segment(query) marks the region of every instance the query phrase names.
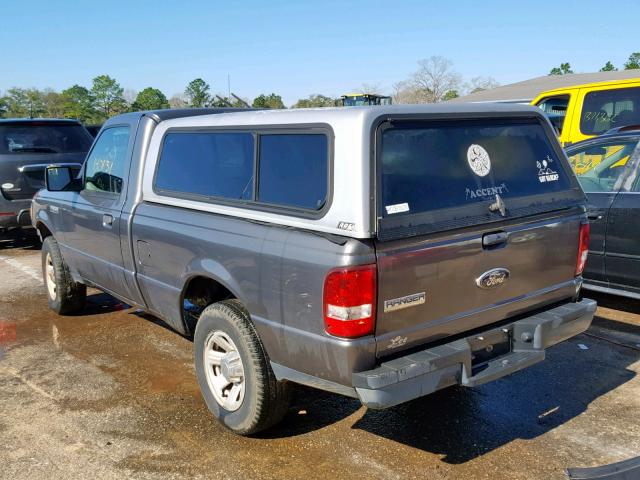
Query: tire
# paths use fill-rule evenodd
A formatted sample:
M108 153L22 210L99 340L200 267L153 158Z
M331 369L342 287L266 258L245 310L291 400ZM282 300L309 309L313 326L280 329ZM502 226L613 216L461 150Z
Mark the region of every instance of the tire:
M48 299L48 305L52 310L61 315L65 315L75 313L83 309L86 299L86 286L73 281L68 268L62 256L57 242L54 237L50 236L44 239L42 246L42 264L43 278ZM52 280L56 280L54 286Z
M290 386L285 382L277 381L270 366L268 358L247 311L237 300L225 300L211 305L204 309L196 325L194 340L194 359L197 378L207 406L219 422L234 432L241 435L252 435L268 428L279 422L287 412L290 401ZM212 350L218 359L213 361L206 354ZM214 388L214 384L220 385L228 381L226 389ZM237 366L238 357L242 363L239 370Z

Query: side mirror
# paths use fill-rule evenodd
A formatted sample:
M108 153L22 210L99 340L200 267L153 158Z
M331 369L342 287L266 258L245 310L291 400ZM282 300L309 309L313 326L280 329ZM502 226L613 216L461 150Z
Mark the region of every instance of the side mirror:
M79 166L63 166L53 165L47 167L45 171L45 184L46 190L54 192L61 191L74 191L78 192L83 189L81 179L76 178L81 167Z

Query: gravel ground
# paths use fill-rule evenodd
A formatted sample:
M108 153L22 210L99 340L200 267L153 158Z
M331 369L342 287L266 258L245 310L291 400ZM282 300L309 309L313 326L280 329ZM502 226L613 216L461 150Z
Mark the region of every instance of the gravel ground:
M211 418L200 395L192 367L192 344L156 319L138 312L99 292L91 292L89 306L82 316L60 317L49 311L40 277L40 256L36 241L16 238L0 242L0 477L10 479L45 479L290 478L366 478L371 479L418 478L562 479L564 468L601 465L640 455L640 302L597 296L600 306L594 326L586 333L550 350L546 361L520 373L476 389L452 389L384 411L369 411L354 400L301 387L296 390L293 405L282 424L254 439L233 436Z

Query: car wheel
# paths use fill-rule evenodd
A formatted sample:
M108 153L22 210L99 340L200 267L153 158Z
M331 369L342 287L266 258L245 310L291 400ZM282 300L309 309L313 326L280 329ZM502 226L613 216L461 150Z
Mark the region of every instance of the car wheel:
M86 299L86 286L73 281L68 268L61 254L58 244L54 237L50 236L43 241L42 250L42 266L44 283L47 293L49 307L57 313L62 315L74 313L81 310L84 307Z
M251 321L248 311L237 300L226 300L211 305L204 309L196 325L194 340L194 355L197 378L206 403L209 409L220 422L235 433L242 435L250 435L269 428L281 420L289 407L290 395L290 386L285 382L280 382L276 380L261 342Z

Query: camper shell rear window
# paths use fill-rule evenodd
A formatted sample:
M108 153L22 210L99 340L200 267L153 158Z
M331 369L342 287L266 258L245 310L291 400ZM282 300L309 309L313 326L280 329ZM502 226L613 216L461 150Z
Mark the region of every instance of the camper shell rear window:
M408 236L496 221L559 208L565 202L583 198L558 145L553 145L549 137L551 130L536 117L518 118L433 121L429 120L392 120L384 122L378 127L376 137L377 185L379 237ZM503 213L497 204L490 210L491 204L503 203Z

